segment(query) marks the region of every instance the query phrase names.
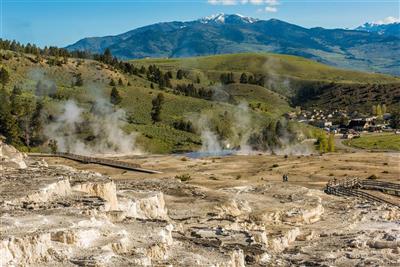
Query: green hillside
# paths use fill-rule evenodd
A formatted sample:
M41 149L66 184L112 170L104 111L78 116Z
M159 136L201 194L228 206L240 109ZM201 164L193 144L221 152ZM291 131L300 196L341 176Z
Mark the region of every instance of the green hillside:
M7 123L17 129L11 139L19 147L32 150L48 150L48 143L54 138L59 139L58 144L78 152L85 149L101 146L101 151L107 148L123 151L132 149L131 142L138 150L154 153L166 153L198 150L208 142L218 142L221 147L238 147L249 144L255 148L264 149L283 145L279 136L292 143L317 133L312 127L282 119L284 113L294 110L295 97L302 97L304 107L309 103L318 103L314 94L308 100L304 88L319 87L313 93L325 96L324 84L339 81L343 84L378 84L376 95L388 85L398 83L398 78L382 75L340 70L297 57L265 54L242 54L183 59L136 60L129 63L112 60L96 60L44 55L40 56L18 52L0 50L1 67L8 72L9 78L0 96L4 103L1 112L6 111L12 115L0 118L0 122ZM159 94L163 94L160 114L154 118L154 101ZM110 99L111 91L117 91L117 100ZM5 135L11 135L9 130ZM40 127L35 126L40 122Z
M181 69L188 72L188 78L200 77L204 83L214 84L220 81L221 74L232 72L235 82L239 83L242 72L263 80L262 86L288 98L293 104L308 107L323 107L327 109L333 109L342 108L351 111L369 111L372 105L382 103L396 108L400 98L400 78L388 75L346 70L332 67L307 59L295 56L264 53L247 53L243 54L236 54L177 59L147 59L130 61L135 64L148 66L154 64L165 70L176 70Z
M285 98L265 88L255 85L239 86L234 84L220 90L232 95L227 99L206 99L182 95L172 89L178 84L194 83L188 78L181 80L172 78L170 87L160 89L158 84L148 80L145 74L128 75L109 65L94 60L70 58L65 59L60 63L54 64L55 57L43 57L39 59L33 55L2 50L0 53L2 58L0 67L4 67L10 74L10 80L6 86L9 95L15 87L21 88L25 94L32 96L36 95L36 102L42 101L45 105L46 123L52 123L52 118L61 115L63 104L68 100L74 100L80 108L89 113L97 99L108 101L112 87L109 83L113 80L122 98L122 102L114 108L122 108L126 113L126 122L123 127L125 133L136 132L136 143L141 150L154 153L160 153L196 150L201 147L200 126L195 125L197 120L202 116L206 116L210 123L206 126L218 134L220 138L234 140L235 115L241 102L246 103L249 108L246 112L251 121L251 127L255 130L262 127L273 118L278 118L284 113L292 109ZM159 93L163 94L165 99L161 114L161 122L153 123L151 119L152 99ZM192 121L193 127L192 131L181 130L174 126L177 122L187 122ZM89 131L84 130L78 134L84 140L93 141ZM38 84L45 85L47 92L44 96L37 96ZM83 79L83 86L74 85L77 75ZM206 86L203 80L196 87ZM117 84L120 79L123 84Z
M233 54L201 57L177 59L151 59L135 60L131 62L141 65L146 65L155 64L167 70L180 68L190 70L199 70L207 74L212 78L218 79L219 76L212 75L224 72L231 71L237 73L247 72L263 74L273 76L275 75L304 80L317 80L321 81L373 83L400 82L400 78L396 78L392 76L380 74L355 71L339 69L297 56L262 53L244 53L242 54Z

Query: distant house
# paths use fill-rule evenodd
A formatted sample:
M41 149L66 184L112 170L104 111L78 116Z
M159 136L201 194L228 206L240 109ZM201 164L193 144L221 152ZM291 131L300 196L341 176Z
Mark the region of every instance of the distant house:
M317 127L322 128L328 128L332 126L333 125L331 121L322 120L319 120L315 121L309 123Z
M345 133L343 133L342 138L343 139L351 139L360 137L360 134L358 133L354 130L351 129L349 130Z
M375 116L371 117L367 117L363 119L367 122L371 122L375 120L376 120L377 117Z
M363 119L354 119L349 122L348 129L352 129L358 131L363 131L369 128L370 127L370 123L367 121Z

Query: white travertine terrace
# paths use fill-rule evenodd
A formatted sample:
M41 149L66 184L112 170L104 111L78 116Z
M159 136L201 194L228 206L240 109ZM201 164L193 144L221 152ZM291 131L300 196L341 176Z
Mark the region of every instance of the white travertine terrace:
M0 255L0 266L214 266L225 267L309 265L319 263L330 265L400 265L400 212L396 208L326 195L321 191L290 184L283 186L267 182L261 185L247 184L235 187L220 185L218 189L184 183L172 177L139 179L113 180L100 174L58 165L47 166L45 162L28 159L10 147L2 145L1 155L9 161L3 161L0 182L0 218L1 222ZM25 169L21 164L10 164L16 159L26 161Z

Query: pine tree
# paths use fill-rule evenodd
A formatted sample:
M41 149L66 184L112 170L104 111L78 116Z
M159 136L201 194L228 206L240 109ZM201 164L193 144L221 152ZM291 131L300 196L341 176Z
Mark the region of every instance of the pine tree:
M240 78L240 83L245 84L249 83L248 82L248 78L246 73L242 73L242 74Z
M43 128L44 122L42 113L43 113L44 106L42 102L40 101L36 103L35 111L33 112L32 117L30 123L31 133L32 137L33 145L37 145L43 142L44 137L43 136Z
M161 121L161 112L162 106L164 102L164 95L161 93L159 93L154 99L153 97L152 104L151 116L153 123L155 123Z
M170 77L167 72L165 75L164 73L165 86L171 88L172 88L172 85L170 79Z
M164 78L165 77L160 77L158 81L159 87L159 89L163 90L166 86L166 82Z
M112 86L116 86L116 84L114 80L115 79L111 79L109 85Z
M10 79L8 71L3 67L0 70L0 81L3 87L5 87L7 83L8 83Z
M248 79L248 83L250 84L254 84L255 83L254 78L253 74L252 76L251 74Z
M19 134L19 130L17 122L15 118L11 113L11 105L8 94L4 87L0 89L0 104L1 102L0 109L0 134L4 135L6 138L6 142L9 143L16 145L20 145Z
M53 154L57 153L58 150L58 146L57 141L52 139L51 141L50 139L48 145L50 149Z
M179 80L183 79L184 75L183 71L182 71L180 68L177 72L176 78Z
M118 89L115 87L113 87L111 91L110 97L110 101L113 105L117 105L121 103L122 99L122 98L119 93Z
M390 123L390 126L394 129L400 129L400 112L399 110L395 110L391 115L392 115Z
M103 54L103 61L108 64L112 62L113 58L111 52L112 51L108 48L106 48Z
M173 75L171 71L169 71L165 74L167 74L169 79L172 79L173 77Z
M13 99L11 110L13 115L14 113L18 125L20 130L20 137L24 142L26 146L30 147L31 141L31 121L32 115L36 108L36 97L32 94L28 92L24 92L23 94L16 94Z
M123 86L123 82L121 78L119 78L118 83L119 86Z
M11 94L10 99L11 105L12 107L16 107L17 106L16 103L17 97L21 95L22 94L22 90L18 86L14 86L14 87Z

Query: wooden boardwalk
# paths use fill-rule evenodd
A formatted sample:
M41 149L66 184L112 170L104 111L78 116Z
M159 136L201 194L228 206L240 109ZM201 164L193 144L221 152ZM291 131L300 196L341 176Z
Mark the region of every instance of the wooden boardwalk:
M393 195L398 196L400 197L400 184L393 183L380 181L368 180L362 180L360 184L361 188L363 189L372 190L376 190L384 192L384 193Z
M378 190L391 195L400 196L400 184L370 180L362 180L358 178L346 178L340 180L336 179L332 179L327 183L325 191L327 194L331 194L339 196L350 196L362 198L371 201L376 202L383 203L400 208L400 205L392 203L387 200L365 192L357 189Z
M117 160L102 158L86 156L68 153L63 153L59 152L61 153L50 154L32 153L28 154L29 156L50 157L60 157L76 161L87 164L97 164L111 167L116 168L129 170L133 171L146 173L153 174L159 174L163 172L154 170L144 169L138 164L133 163L129 163Z

